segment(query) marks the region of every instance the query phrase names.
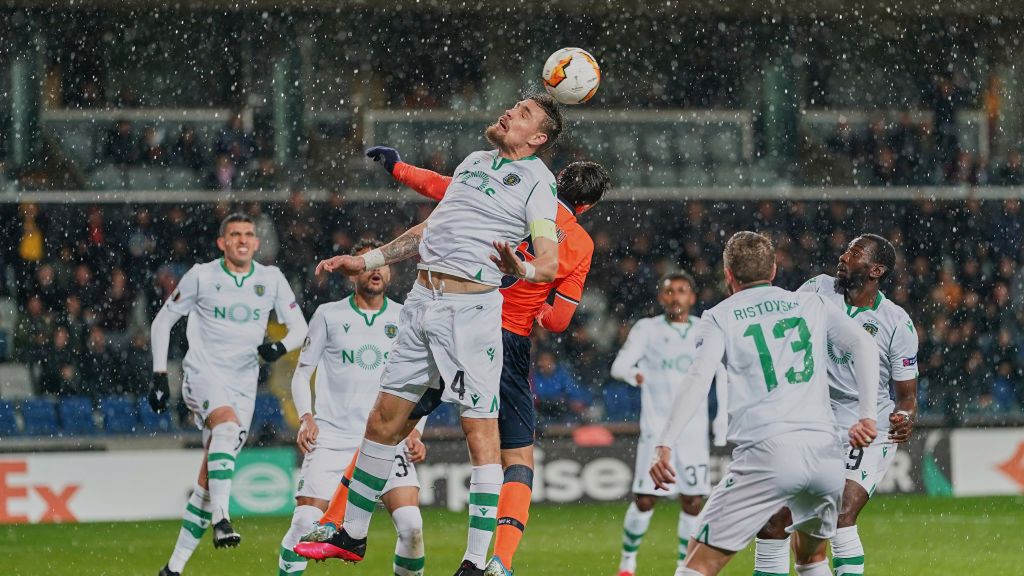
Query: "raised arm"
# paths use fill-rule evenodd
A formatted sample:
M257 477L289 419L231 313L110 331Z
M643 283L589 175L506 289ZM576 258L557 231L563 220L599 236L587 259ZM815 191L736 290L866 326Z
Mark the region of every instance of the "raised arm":
M377 162L397 180L422 195L437 201L441 200L453 178L402 162L397 149L384 146L375 146L366 150L366 156Z
M322 272L339 272L348 276L352 276L362 272L405 260L418 255L418 248L428 221L424 221L408 230L396 239L380 248L369 251L360 256L342 255L323 260L318 265L315 272L318 276Z

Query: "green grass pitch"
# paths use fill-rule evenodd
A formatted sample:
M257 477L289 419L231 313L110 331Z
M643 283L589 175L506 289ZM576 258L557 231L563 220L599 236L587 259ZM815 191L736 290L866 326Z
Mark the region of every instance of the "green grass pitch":
M870 503L860 520L860 531L866 547L869 574L893 576L931 574L1024 575L1024 498L931 499L923 497L879 497ZM136 523L104 523L0 527L0 573L4 576L94 576L155 575L167 558L177 536L179 521ZM561 575L614 576L617 566L624 504L535 506L515 568L518 576ZM288 526L288 518L238 518L235 525L244 537L240 549L215 551L207 534L186 570L187 576L277 575L276 557L281 536ZM426 510L427 574L444 575L453 573L461 557L466 533L466 515L437 510ZM661 502L640 551L638 575L671 575L674 570L677 510L673 502ZM394 540L393 529L386 514L380 510L373 523L367 560L357 567L334 561L322 564L311 563L307 574L383 575L389 572ZM749 576L752 572L752 552L750 547L736 556L723 574Z

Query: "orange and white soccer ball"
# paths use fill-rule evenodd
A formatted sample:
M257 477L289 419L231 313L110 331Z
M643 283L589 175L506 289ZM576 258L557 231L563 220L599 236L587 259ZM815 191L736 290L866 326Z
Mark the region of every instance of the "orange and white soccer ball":
M601 73L600 68L595 58L585 50L578 48L563 48L552 54L547 60L544 66L542 77L546 90L554 99L563 104L573 105L584 103L593 97L597 90L601 79Z

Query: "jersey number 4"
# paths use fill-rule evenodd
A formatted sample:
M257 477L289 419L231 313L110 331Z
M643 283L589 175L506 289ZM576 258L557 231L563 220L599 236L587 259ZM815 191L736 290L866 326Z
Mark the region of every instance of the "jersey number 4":
M458 370L455 374L451 384L451 390L457 394L460 401L464 400L466 389L464 379L465 375L463 370Z
M791 342L790 347L794 353L804 352L802 369L798 372L795 366L788 369L785 373L786 380L791 384L796 384L810 381L814 372L814 363L812 349L811 334L803 317L789 317L778 320L771 329L771 333L774 339L785 339L787 333L793 330L797 330L797 338ZM778 380L774 361L768 346L764 330L761 325L756 323L749 326L742 335L752 338L756 347L767 388L769 392L778 387Z

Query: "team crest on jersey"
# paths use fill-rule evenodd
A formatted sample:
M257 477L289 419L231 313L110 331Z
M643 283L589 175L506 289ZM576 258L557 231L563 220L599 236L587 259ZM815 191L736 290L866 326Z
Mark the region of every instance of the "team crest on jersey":
M393 323L389 323L385 325L384 330L385 335L390 339L392 339L396 337L398 330L398 325Z
M256 294L258 297L262 297L265 293L265 286L261 284L257 284L255 285L254 286L254 290Z
M521 177L516 174L512 173L504 176L503 183L507 186L515 186L521 182Z
M870 335L874 336L878 333L879 327L875 324L869 322L864 324L863 323L863 327Z

